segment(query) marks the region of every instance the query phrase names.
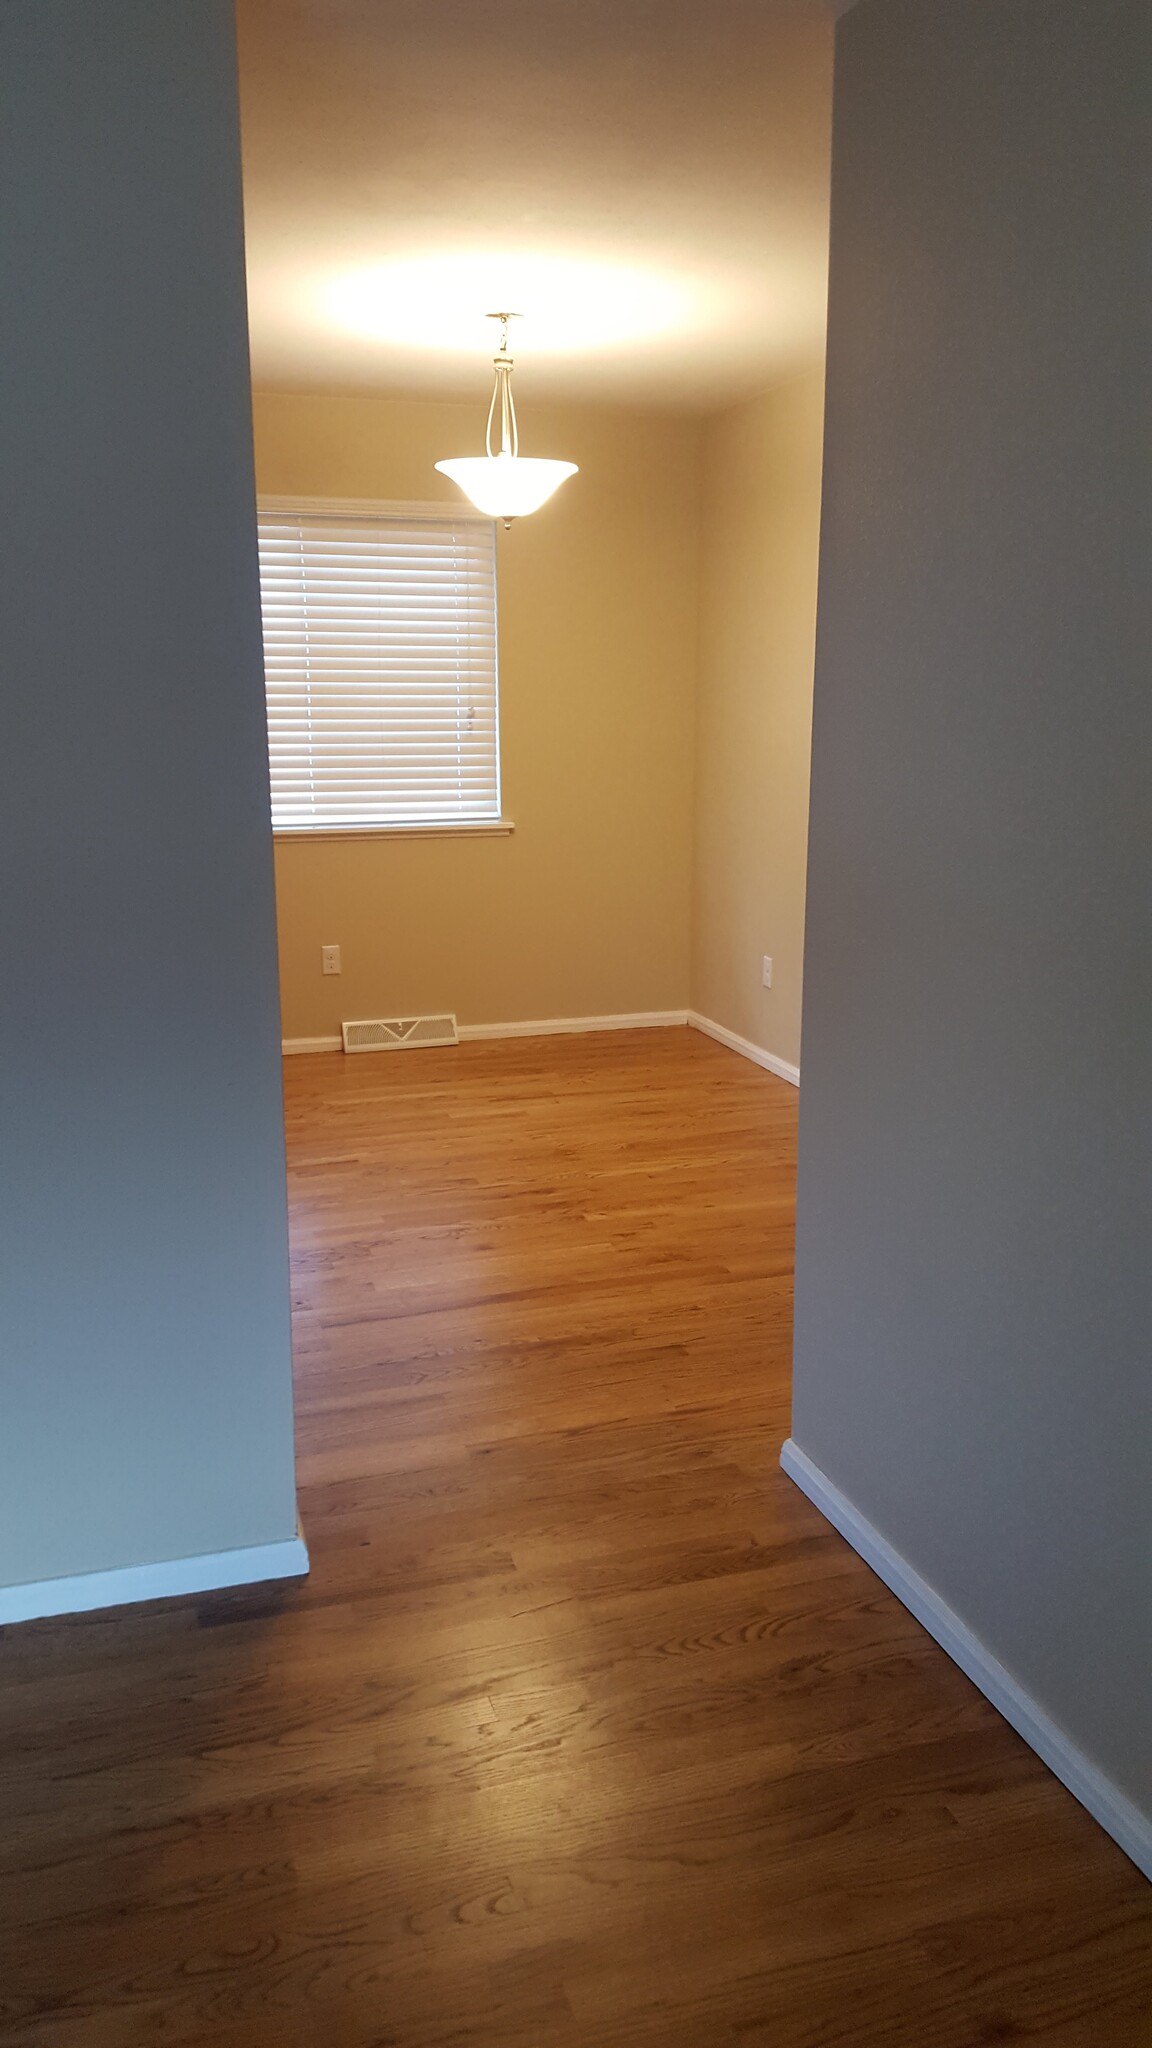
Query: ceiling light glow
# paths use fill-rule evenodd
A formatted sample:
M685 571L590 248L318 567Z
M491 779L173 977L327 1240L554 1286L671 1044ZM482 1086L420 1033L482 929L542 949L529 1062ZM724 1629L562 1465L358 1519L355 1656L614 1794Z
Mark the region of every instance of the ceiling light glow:
M703 326L696 296L682 281L631 266L522 250L509 252L459 251L408 258L347 273L331 283L324 294L325 316L342 329L407 349L473 355L484 336L484 315L477 309L494 305L516 306L523 313L525 337L536 356L561 356L613 351Z

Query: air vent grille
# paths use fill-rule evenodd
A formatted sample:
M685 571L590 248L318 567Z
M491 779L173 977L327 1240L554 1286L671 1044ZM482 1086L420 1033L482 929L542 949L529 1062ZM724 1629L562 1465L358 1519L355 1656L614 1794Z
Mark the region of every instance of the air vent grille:
M419 1046L423 1047L453 1045L458 1042L456 1019L452 1014L435 1015L401 1018L345 1021L342 1025L343 1048L345 1053L390 1050Z

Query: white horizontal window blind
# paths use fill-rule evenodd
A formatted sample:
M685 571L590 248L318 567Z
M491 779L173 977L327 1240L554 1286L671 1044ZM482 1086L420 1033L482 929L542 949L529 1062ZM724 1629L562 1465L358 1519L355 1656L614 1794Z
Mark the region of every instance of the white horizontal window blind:
M427 508L363 507L261 499L258 518L273 824L279 830L330 830L493 820L500 814L494 525L488 521Z

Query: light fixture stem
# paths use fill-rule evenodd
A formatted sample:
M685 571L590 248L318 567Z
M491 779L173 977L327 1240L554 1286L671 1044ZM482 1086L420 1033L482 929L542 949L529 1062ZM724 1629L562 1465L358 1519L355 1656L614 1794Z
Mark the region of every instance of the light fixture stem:
M514 362L508 351L508 332L510 320L518 316L510 313L495 313L487 316L500 322L500 348L494 359L495 383L489 411L486 433L486 452L491 459L496 453L493 444L497 411L499 407L500 437L500 454L513 457L518 456L518 428L510 381Z

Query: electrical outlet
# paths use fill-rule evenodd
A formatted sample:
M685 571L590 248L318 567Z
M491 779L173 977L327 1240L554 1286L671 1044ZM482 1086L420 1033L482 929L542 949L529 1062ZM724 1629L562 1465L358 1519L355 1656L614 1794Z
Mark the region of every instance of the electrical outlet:
M765 988L772 988L773 962L771 956L763 956L762 967L762 983Z
M341 971L341 950L338 944L322 945L321 951L322 961L322 975L339 975Z

